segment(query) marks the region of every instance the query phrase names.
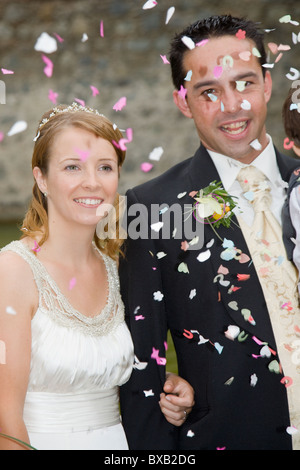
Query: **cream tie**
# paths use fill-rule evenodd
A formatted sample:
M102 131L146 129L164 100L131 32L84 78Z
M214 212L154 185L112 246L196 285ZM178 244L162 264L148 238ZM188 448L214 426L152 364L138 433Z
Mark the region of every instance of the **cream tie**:
M251 204L255 212L253 224L250 228L239 215L238 220L248 247L261 284L270 317L277 346L278 354L283 371L287 388L291 426L297 428L298 432L292 433L293 441L293 449L300 450L300 316L298 290L297 291L298 278L296 270L292 263L287 260L285 249L282 239L282 228L270 210L270 206L272 198L269 184L265 176L255 166L249 166L240 170L237 178L244 192L244 196Z

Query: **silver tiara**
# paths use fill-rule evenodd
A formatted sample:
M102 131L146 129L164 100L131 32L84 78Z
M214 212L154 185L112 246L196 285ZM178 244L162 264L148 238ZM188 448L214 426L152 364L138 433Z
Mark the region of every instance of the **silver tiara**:
M51 118L59 114L70 112L85 111L83 112L91 113L97 115L101 117L106 117L102 114L101 114L96 110L92 108L83 106L73 101L72 105L62 108L54 107L51 112L48 118L44 118L39 124L37 136L32 140L35 141L38 139L40 135L40 131L44 126L46 124L51 120Z

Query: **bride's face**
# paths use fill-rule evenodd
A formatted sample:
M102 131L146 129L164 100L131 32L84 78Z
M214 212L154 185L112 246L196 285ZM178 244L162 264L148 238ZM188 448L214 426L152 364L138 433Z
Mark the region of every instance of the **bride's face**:
M47 175L43 175L39 168L34 168L34 175L40 190L47 195L49 220L56 223L60 221L95 226L99 221L102 207L108 207L113 205L118 187L119 176L118 157L112 144L106 140L80 128L68 127L59 132L52 144Z

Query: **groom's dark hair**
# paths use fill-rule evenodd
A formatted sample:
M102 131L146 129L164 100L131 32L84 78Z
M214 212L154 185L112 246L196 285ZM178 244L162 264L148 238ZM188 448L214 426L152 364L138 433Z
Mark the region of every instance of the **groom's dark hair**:
M175 88L179 90L184 81L187 72L183 66L183 58L185 54L189 50L182 40L184 36L188 37L196 44L205 39L216 38L229 35L235 36L239 30L245 32L245 37L253 41L260 55L258 59L261 65L266 64L266 53L264 45L264 34L263 30L259 29L257 24L252 21L242 18L237 18L230 15L223 15L219 16L213 16L203 19L197 21L186 28L180 33L176 35L171 43L170 56L169 56L171 67L173 81ZM265 69L262 67L263 76L265 76Z

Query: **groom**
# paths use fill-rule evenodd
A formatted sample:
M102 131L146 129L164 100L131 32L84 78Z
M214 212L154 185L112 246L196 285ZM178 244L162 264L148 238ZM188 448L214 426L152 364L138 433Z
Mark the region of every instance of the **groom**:
M253 208L237 179L240 169L252 165L259 168L267 177L272 197L271 209L276 220L280 223L281 208L285 197L285 183L298 162L279 153L274 147L265 127L267 104L271 96L272 84L270 73L263 66L266 60L262 34L251 21L225 16L216 16L196 22L173 39L170 58L174 86L174 102L183 114L194 121L201 145L193 157L178 164L159 177L128 192L128 227L134 219L134 203L146 207L144 223L154 224L147 218L155 206L159 208L155 224L149 227L149 236L135 238L130 232L125 251L125 258L120 264L121 288L126 308L126 315L133 339L137 364L129 382L121 388L121 403L124 426L131 449L256 449L292 449L292 425L290 416L299 416L299 405L289 401L288 389L291 384L284 373L276 346L285 345L285 340L276 335L268 299L264 294L261 275L267 279L268 271L257 272L245 237L254 220ZM179 374L193 386L195 393L195 406L181 428L174 428L160 416L158 404L165 378L165 353L168 329L172 335L177 355ZM237 206L226 218L226 223L202 223L198 215L191 220L203 234L190 239L178 236L186 218L186 207L193 207L197 191L201 203L205 188L215 181L223 183L225 200L232 194ZM182 226L177 217L170 218L169 237L162 236L157 223L172 204L179 204L182 210ZM291 316L300 324L296 305ZM273 289L270 297L276 302L277 290ZM291 351L292 346L286 343L286 350ZM193 246L196 238L199 246Z

